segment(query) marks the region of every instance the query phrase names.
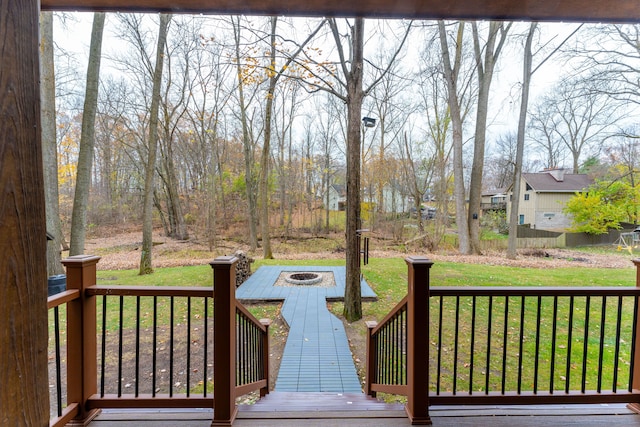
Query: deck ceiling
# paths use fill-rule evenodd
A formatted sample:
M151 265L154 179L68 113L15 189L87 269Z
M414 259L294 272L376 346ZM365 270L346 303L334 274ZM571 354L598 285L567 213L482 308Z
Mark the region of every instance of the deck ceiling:
M640 0L137 0L136 0L41 0L42 10L108 11L193 13L224 13L260 15L267 14L298 16L363 16L367 17L445 19L489 19L592 22L640 22Z

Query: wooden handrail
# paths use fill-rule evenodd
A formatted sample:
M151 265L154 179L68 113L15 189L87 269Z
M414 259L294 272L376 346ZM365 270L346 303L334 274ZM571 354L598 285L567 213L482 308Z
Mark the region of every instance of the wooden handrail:
M434 286L430 288L430 296L498 296L502 297L541 296L551 297L558 296L610 296L614 297L621 296L640 296L640 288L636 287L518 287L510 286L488 287L481 286L473 287L456 287Z
M271 322L267 319L258 320L242 303L236 301L236 308L245 316L251 321L251 323L261 330L263 332L267 332L267 329ZM263 323L263 321L266 322L267 323Z
M407 303L408 297L409 296L405 296L400 302L396 304L384 318L379 322L375 322L375 326L371 323L372 327L370 333L374 335L392 319L400 310L404 308Z
M134 296L181 297L198 297L202 298L215 296L214 295L211 287L188 287L166 286L132 286L124 285L110 286L99 285L88 287L85 291L87 295L92 296L100 295L107 296Z
M66 290L49 297L48 298L48 309L49 309L63 305L69 302L80 298L80 291L77 289L72 289L70 290Z

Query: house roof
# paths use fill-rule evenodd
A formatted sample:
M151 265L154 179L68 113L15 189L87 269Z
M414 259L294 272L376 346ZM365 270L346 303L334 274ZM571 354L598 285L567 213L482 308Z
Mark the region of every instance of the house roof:
M551 173L545 172L539 173L523 173L522 178L537 192L560 192L564 193L571 192L582 191L588 188L594 182L592 178L585 174L564 174L563 179L558 181Z
M484 191L482 194L483 197L494 196L502 196L506 195L506 192L511 189L511 185L508 189L502 188L495 188Z
M346 185L342 184L332 184L331 187L341 196L345 196L346 194Z

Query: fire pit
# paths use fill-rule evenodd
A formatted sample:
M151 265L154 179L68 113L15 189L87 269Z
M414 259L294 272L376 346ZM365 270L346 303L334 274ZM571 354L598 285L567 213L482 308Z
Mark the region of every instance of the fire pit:
M322 281L322 275L317 273L305 272L295 272L297 273L292 273L285 277L285 281L291 284L296 285L313 285L318 283Z

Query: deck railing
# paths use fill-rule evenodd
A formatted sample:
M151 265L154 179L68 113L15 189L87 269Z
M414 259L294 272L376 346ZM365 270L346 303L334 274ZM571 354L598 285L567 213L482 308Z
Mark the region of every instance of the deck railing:
M640 296L640 261L633 261L639 269L637 287L618 287L604 288L582 287L551 288L539 287L430 287L428 269L431 265L425 258L408 258L409 274L409 291L407 296L379 325L369 323L369 353L367 357L367 393L374 395L377 391L408 395L407 409L415 424L428 422L428 405L591 403L625 402L637 407L640 401L640 365L638 300ZM416 307L420 322L413 325L412 306ZM405 373L397 373L395 369L406 366Z
M96 286L96 267L99 257L82 256L66 258L63 262L67 269L67 291L49 298L53 326L55 389L50 426L62 426L69 422L86 424L104 408L214 408L213 425L231 425L236 413L235 397L257 390L264 396L268 391L268 320L259 321L235 299L235 267L237 259L233 257L220 257L213 261L215 296L212 287L164 287ZM60 323L64 321L61 311L66 311L66 331L60 331ZM61 342L66 336L66 346Z

